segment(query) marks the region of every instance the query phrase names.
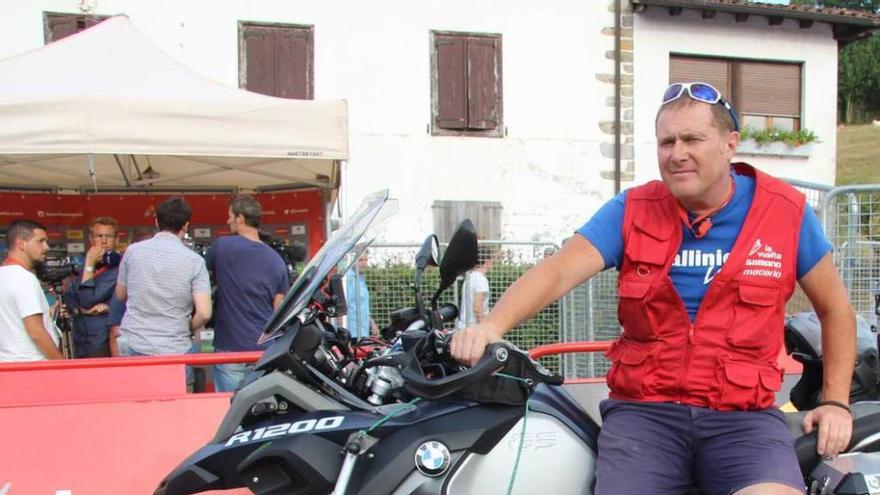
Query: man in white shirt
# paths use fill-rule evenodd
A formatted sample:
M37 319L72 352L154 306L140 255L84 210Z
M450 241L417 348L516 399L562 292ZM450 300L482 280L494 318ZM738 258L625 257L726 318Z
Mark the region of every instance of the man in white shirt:
M467 273L462 287L460 313L457 328L462 329L475 325L483 320L489 311L490 301L490 286L486 275L493 265L492 251L488 246L480 245L478 252L478 266Z
M43 262L49 249L46 227L36 222L25 220L16 220L9 225L6 235L8 247L8 255L0 269L0 362L21 361L31 361L63 358L58 346L59 336L51 316L48 303L37 278L34 273L36 264Z

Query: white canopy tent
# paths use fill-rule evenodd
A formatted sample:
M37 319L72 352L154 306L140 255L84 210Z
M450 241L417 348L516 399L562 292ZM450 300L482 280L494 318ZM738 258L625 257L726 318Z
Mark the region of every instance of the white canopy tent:
M0 188L48 187L80 190L131 191L222 189L236 188L257 190L311 187L323 188L331 202L339 183L340 162L348 157L347 105L345 101L309 101L275 98L232 88L197 74L158 48L124 16L117 16L75 35L24 54L0 60Z

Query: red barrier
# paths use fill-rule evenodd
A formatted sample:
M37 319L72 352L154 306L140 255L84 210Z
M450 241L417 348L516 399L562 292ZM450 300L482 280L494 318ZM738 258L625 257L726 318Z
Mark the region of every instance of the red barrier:
M0 424L3 430L3 447L0 456L0 490L8 485L5 495L88 495L151 494L162 478L193 452L209 441L228 407L230 394L195 394L167 400L135 400L0 408ZM250 494L248 489L212 493L227 495Z
M158 482L184 459L211 439L229 405L230 393L186 394L184 364L203 365L231 362L254 362L260 357L260 352L244 352L150 357L109 358L0 364L0 422L3 434L3 447L0 451L0 493L8 483L7 495L30 494L151 494ZM247 494L248 490L217 492L225 494Z
M585 341L581 342L569 342L550 344L539 346L530 350L529 354L532 359L538 359L542 357L559 354L586 352L605 352L611 347L612 341ZM778 363L782 368L786 374L798 374L802 373L802 365L786 354L783 348L778 359ZM573 381L567 379L565 382L570 383ZM587 381L591 382L595 379L586 379ZM582 381L579 379L574 382Z
M229 393L185 394L183 364L206 365L227 362L253 362L259 358L260 352L220 354L192 354L176 356L119 358L0 364L0 421L3 443L0 453L0 493L6 495L39 494L57 495L150 494L161 479L189 455L210 441L229 404ZM576 342L545 345L529 351L533 358L572 352L600 352L608 349L611 342ZM243 489L213 493L221 495L250 493ZM786 364L788 374L795 371Z
M9 363L0 363L0 390L5 391L0 396L0 407L92 402L112 400L163 400L185 396L187 392L183 364L206 365L233 362L254 362L260 357L261 352L241 352L237 353L214 353L145 357L107 358Z

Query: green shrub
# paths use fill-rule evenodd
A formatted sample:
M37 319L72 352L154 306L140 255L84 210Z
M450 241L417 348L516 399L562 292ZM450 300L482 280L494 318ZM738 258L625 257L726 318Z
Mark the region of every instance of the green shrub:
M381 329L390 323L390 310L406 307L413 307L415 303L413 286L415 269L409 264L392 260L380 266L368 266L365 275L370 292L371 317ZM506 338L522 349L528 350L540 345L558 342L560 334L560 322L559 307L558 302L549 306L535 317L520 325L507 334ZM527 264L509 264L500 259L487 274L490 285L491 302L493 306L507 287L534 265ZM424 304L428 306L435 290L439 284L439 270L430 267L424 274L422 283ZM458 293L453 286L443 293L439 303L460 303L454 299ZM559 358L554 356L541 361L544 365L553 370L559 370ZM455 285L460 287L460 281Z
M774 142L783 142L788 145L794 147L800 146L812 142L820 142L817 135L813 131L806 129L802 129L798 131L788 131L772 127L758 130L752 127L746 127L741 132L741 140L753 139L759 146Z

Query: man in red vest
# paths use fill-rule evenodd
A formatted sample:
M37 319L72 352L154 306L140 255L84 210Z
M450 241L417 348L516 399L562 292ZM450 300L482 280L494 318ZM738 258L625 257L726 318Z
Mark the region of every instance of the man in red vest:
M626 191L605 204L555 255L528 272L508 289L485 320L455 335L451 353L461 361L472 363L482 356L485 346L605 268L618 268L619 319L624 331L607 354L613 365L606 377L611 395L600 407L604 423L599 437L596 494L684 494L695 484L703 494L803 494L804 485L793 449L793 438L773 401L783 379L776 361L783 344L785 305L797 282L809 298L822 324L824 364L823 403L805 416L803 427L807 433L818 427L818 454L833 456L846 449L853 428L848 399L855 354L855 318L844 285L832 261L831 247L801 192L743 163L731 164L740 136L735 112L716 89L705 83L678 83L667 88L656 118L657 152L661 179Z

